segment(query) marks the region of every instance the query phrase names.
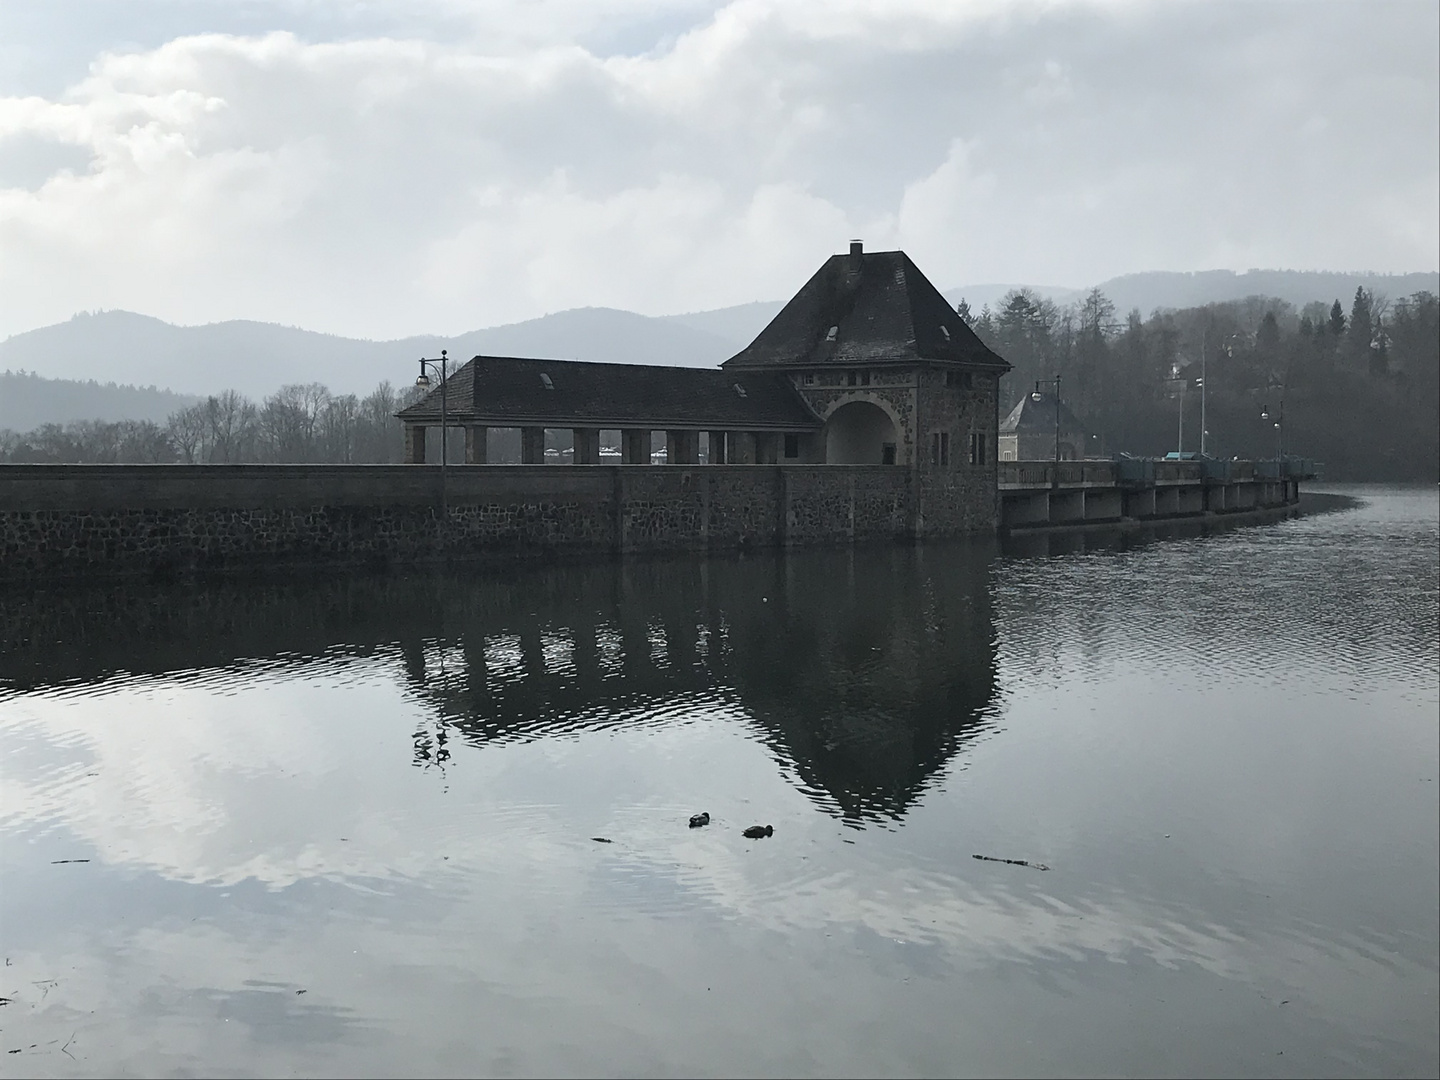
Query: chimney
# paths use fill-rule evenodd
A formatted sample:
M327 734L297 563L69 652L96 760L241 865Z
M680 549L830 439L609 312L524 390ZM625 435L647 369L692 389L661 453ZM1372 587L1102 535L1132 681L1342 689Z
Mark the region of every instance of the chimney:
M857 239L853 239L850 243L849 256L850 254L850 268L852 272L858 272L861 268L863 261L863 244L861 240Z

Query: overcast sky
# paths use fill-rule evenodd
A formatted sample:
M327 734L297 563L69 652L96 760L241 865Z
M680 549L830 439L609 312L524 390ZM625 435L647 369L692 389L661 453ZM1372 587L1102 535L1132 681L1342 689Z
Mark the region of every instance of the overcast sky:
M124 308L187 324L245 317L370 338L460 331L590 304L663 314L787 296L853 236L872 249L904 247L940 288L985 281L1084 286L1129 271L1268 268L1412 271L1440 266L1440 4L1420 3L1007 3L919 0L6 0L0 3L0 337L98 308Z

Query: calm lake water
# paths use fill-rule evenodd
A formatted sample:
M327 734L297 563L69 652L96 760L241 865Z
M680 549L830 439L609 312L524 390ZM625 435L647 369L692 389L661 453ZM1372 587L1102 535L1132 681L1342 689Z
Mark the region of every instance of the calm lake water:
M775 1075L1436 1075L1440 890L1437 884L1440 512L1435 489L1361 489L1356 507L1261 526L1147 542L1063 541L1003 552L987 544L354 579L135 586L0 595L0 997L0 1071L13 1075ZM770 839L744 839L750 824L774 825Z

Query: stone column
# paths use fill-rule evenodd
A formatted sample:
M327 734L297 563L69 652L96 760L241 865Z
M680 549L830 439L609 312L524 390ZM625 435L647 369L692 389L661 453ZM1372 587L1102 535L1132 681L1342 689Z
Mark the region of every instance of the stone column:
M708 433L709 450L708 455L709 463L713 465L724 464L728 462L727 455L726 432L713 430Z
M667 430L666 463L674 465L692 465L698 463L698 436L696 432L684 430Z
M426 426L413 423L406 423L404 429L404 463L411 464L423 464L425 460L425 448Z
M622 464L648 465L650 461L651 432L647 429L625 429L621 431L622 453Z
M521 432L521 464L544 464L545 460L544 451L544 435L545 429L541 427L522 427Z
M488 459L487 443L488 427L481 425L465 425L465 463L470 464L486 464Z
M594 465L600 463L599 450L600 446L599 439L600 433L599 429L589 428L573 428L573 463L579 465Z

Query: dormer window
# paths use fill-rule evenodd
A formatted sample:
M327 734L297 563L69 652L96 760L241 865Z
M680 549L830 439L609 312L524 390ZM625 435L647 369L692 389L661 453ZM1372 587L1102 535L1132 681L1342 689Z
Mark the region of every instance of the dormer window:
M836 342L838 335L838 325L832 325L827 332L826 339L827 342Z
M942 334L946 342L951 341L951 335L948 327L941 325L940 328Z
M745 398L748 396L745 389L738 383L733 384L733 388L739 398Z
M550 376L546 373L540 373L540 379L544 387L548 391L554 391L554 385Z

